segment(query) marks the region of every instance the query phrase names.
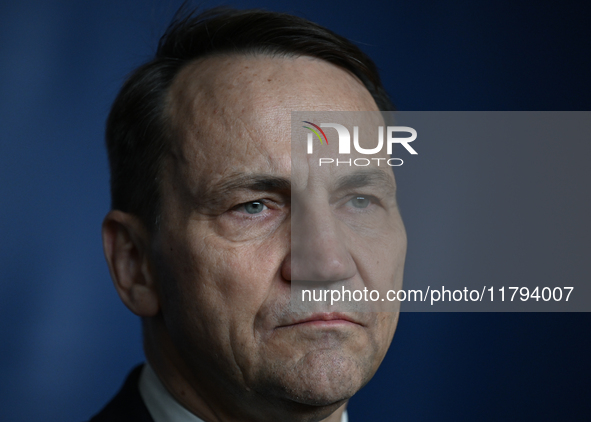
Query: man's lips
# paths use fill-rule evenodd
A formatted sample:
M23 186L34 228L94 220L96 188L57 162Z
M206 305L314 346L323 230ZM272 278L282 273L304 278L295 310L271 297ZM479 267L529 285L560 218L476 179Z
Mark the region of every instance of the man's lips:
M333 312L331 313L315 313L307 317L296 319L289 323L281 325L277 328L309 325L312 326L316 325L319 326L330 326L350 324L363 325L358 320L347 314Z

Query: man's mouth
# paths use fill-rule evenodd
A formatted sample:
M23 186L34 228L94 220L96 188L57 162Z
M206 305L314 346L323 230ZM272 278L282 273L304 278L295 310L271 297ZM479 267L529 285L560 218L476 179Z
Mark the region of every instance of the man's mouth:
M298 318L289 323L281 325L278 328L288 327L305 326L332 327L342 325L357 325L362 326L363 324L349 314L333 312L325 312L321 313L316 313L302 318Z

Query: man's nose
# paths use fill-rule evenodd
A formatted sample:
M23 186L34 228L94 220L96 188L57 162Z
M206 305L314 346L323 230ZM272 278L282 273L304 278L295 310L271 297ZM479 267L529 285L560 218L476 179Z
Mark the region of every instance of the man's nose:
M292 281L331 282L346 280L354 276L356 272L356 266L351 254L342 223L336 219L329 205L324 206L297 206L298 210L292 214L291 229L291 253L285 266L285 270L291 274L284 274Z

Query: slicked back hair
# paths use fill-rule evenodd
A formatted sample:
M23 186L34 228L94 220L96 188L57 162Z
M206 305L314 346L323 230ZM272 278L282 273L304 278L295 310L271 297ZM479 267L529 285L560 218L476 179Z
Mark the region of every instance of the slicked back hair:
M218 54L254 54L288 56L308 56L324 60L350 72L362 82L371 94L381 111L395 110L381 82L377 68L371 59L350 41L315 23L293 15L259 10L242 10L220 7L199 13L181 8L161 38L154 58L135 70L126 81L114 102L107 120L106 139L111 175L111 207L138 216L150 231L157 229L160 207L160 171L164 157L170 147L172 132L165 111L166 96L175 77L185 65L197 59Z

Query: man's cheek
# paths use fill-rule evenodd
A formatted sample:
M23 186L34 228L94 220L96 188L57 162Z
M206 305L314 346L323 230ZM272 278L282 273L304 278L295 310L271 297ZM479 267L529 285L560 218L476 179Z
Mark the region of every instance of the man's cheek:
M253 245L244 245L223 248L207 245L208 254L194 254L193 273L198 272L201 283L212 283L219 292L222 298L239 297L257 290L263 286L271 278L273 273L269 257L261 256L261 249Z

